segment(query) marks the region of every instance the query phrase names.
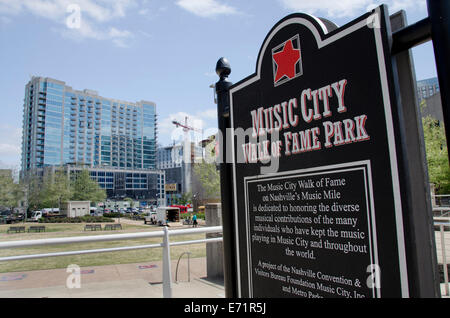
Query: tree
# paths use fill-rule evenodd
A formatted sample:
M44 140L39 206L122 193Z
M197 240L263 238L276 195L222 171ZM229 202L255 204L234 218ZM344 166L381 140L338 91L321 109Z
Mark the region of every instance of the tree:
M72 196L72 189L67 174L62 170L58 170L54 173L50 173L45 175L42 183L39 198L40 196L40 203L45 207L49 207L53 208L57 206L60 210L61 206L61 203L65 201L70 200Z
M40 193L40 203L46 208L53 208L58 204L57 197L56 189L53 184L53 175L49 173L49 174L44 175L42 183L42 187Z
M207 197L210 198L215 198L220 197L220 174L216 167L215 163L210 163L202 162L194 165L194 172L198 179L199 179Z
M45 207L41 202L41 198L43 190L43 183L40 177L31 173L24 175L21 181L22 187L26 194L27 205L29 209L34 210L41 209Z
M72 187L73 191L72 200L79 201L90 201L93 203L104 201L106 198L106 191L100 187L98 183L90 178L89 171L87 170L82 170L76 177L72 183Z
M23 197L23 193L19 184L15 183L11 174L6 173L2 173L0 176L0 206L6 207L8 208L12 208L17 206L19 200Z
M450 169L448 159L447 145L445 133L443 125L440 125L438 120L434 119L430 115L422 119L428 167L429 181L435 184L436 188L436 193L442 194L446 194L450 193Z
M178 197L178 203L181 205L187 205L187 204L192 202L192 194L189 190L189 192L183 193L179 199Z

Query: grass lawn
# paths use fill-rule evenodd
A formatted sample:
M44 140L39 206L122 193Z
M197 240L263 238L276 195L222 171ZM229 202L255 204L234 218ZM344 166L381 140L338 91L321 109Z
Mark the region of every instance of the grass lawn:
M0 273L35 270L61 268L65 268L71 264L76 264L81 267L158 261L162 259L162 248L153 248L151 249L102 253L36 259L4 262L0 262ZM112 234L151 231L161 231L162 227L121 223L123 228L121 231L84 231L84 224L41 224L46 226L46 233L28 233L6 234L7 230L11 225L0 225L0 241L5 241L79 236ZM48 253L65 251L82 250L151 244L162 242L162 238L153 238L149 239L141 239L120 241L84 243L57 245L41 246L29 248L0 249L0 257L18 255ZM206 243L189 245L171 247L171 259L176 260L183 252L188 251L192 253L191 257L206 257ZM205 234L197 234L195 235L188 235L171 237L171 242L201 239L205 237ZM27 229L32 224L30 223L25 225ZM24 223L16 224L18 227Z

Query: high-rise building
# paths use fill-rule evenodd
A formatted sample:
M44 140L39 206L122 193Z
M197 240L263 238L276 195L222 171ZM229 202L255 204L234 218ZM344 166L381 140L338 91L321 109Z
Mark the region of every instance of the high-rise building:
M139 172L156 169L157 116L155 103L146 101L128 102L99 96L96 91L86 89L82 91L74 90L64 82L50 78L32 77L25 87L23 122L22 158L21 167L22 172L32 171L54 166L73 166L89 168L91 175L100 176L95 171L105 171L126 170L128 174L137 175L139 181L130 180L130 184L136 184L141 191L145 189L143 178ZM101 182L100 186L113 191L115 182ZM164 184L164 176L162 171L159 183Z

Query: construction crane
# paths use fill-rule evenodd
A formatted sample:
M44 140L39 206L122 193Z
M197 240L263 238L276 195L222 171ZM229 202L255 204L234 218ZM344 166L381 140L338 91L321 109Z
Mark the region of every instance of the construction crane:
M203 140L203 129L199 129L188 125L188 116L185 116L185 123L183 124L175 120L172 121L173 124L178 128L178 127L182 127L184 132L185 138L185 143L184 148L187 147L188 139L189 141L188 135L189 131L199 132L201 133L201 137ZM183 154L184 152L185 160L188 160L188 158L193 159L191 156L191 150L190 145L188 148L184 149Z
M173 120L172 122L178 129L178 127L182 127L184 132L186 133L190 130L199 132L203 133L203 131L204 130L189 126L188 126L187 122L188 118L186 115L185 120L185 124L181 124L180 122Z

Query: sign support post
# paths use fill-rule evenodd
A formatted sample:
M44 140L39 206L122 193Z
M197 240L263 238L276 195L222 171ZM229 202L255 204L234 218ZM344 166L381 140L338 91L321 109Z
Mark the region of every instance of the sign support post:
M234 246L234 242L233 238L235 234L233 230L235 221L233 218L232 204L233 200L232 193L232 185L230 161L231 156L227 151L227 141L230 124L230 113L229 90L232 84L227 78L231 71L229 63L226 58L222 58L217 61L216 72L221 79L215 85L217 97L219 138L218 139L219 144L220 172L221 198L222 210L223 236L224 264L224 272L225 294L226 298L232 298L237 297L236 288L236 272Z
M408 262L408 274L417 283L410 285L410 297L439 297L439 275L435 250L435 241L431 203L425 149L420 110L417 99L417 90L412 55L408 48L400 51L392 57L395 64L401 101L400 105L404 130L404 146L407 158L418 158L414 160L408 160L408 164L403 175L409 179L405 184L410 184L410 195L407 195L408 212L404 218L408 224L405 231L407 255L410 255ZM410 28L407 24L405 11L400 11L390 16L391 29L394 35ZM413 37L417 38L426 37L420 30L424 27L420 27ZM419 26L425 24L419 22Z
M446 0L427 0L427 4L431 26L431 36L433 44L440 89L446 134L447 144L447 150L450 137L450 73L450 63L449 59L450 53L450 1ZM450 159L450 152L448 152L449 157Z

